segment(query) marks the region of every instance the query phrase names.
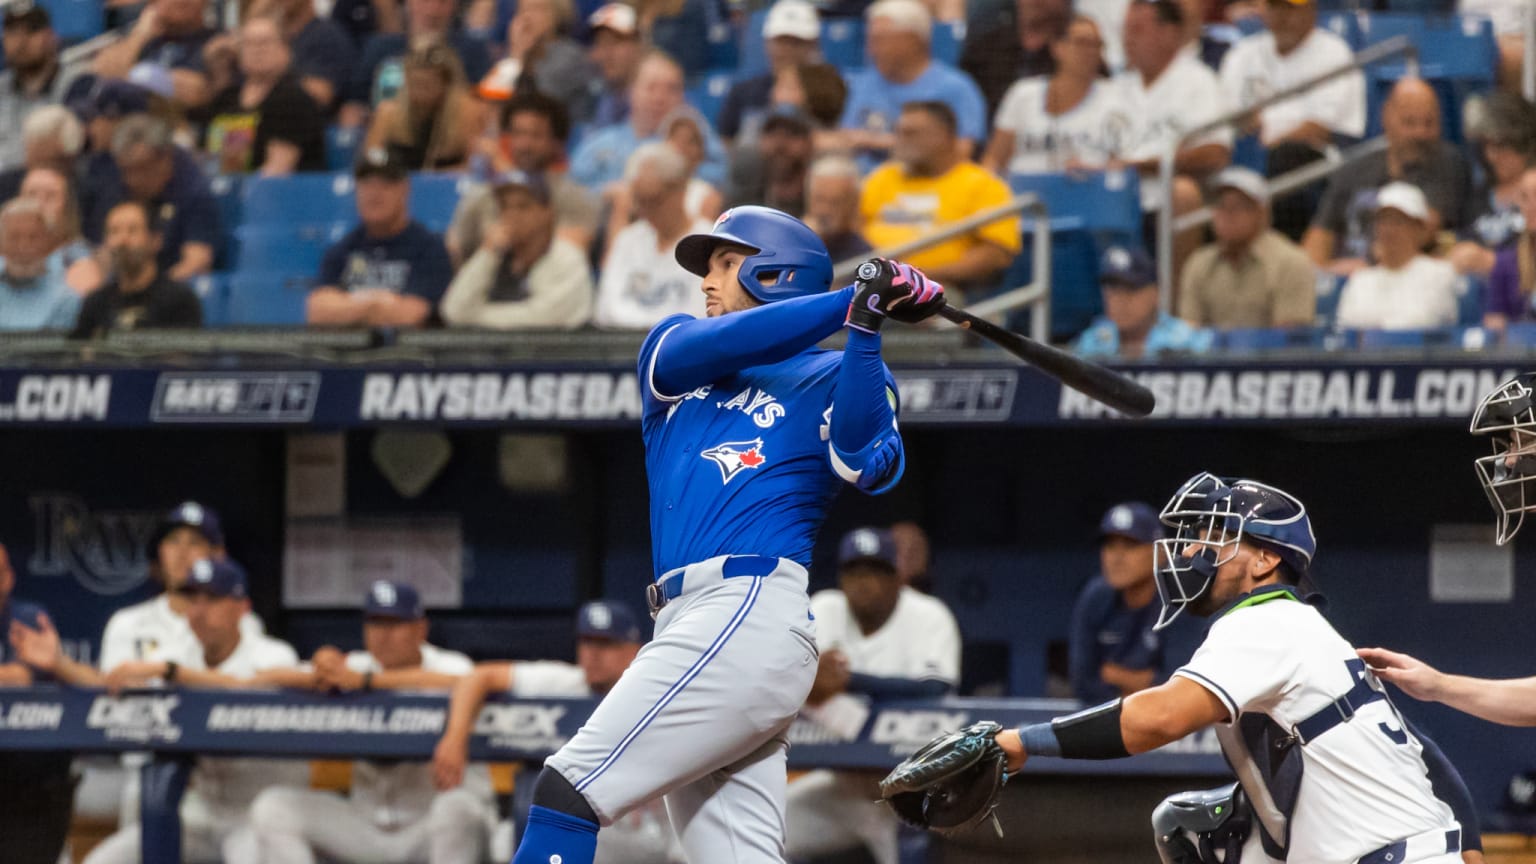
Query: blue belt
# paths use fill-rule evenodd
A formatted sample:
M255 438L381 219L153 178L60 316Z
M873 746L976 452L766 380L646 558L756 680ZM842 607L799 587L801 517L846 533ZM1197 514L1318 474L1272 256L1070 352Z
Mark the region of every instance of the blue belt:
M1361 857L1358 864L1404 864L1407 854L1408 838L1382 847ZM1445 832L1445 841L1443 853L1432 854L1448 854L1459 853L1461 849L1461 829L1453 829Z
M721 578L728 579L743 576L767 576L779 566L780 558L768 556L741 555L728 557L721 565ZM646 587L646 596L651 615L653 619L662 608L682 594L687 567L673 572Z
M1372 687L1368 677L1358 677L1350 690L1294 727L1294 735L1300 743L1305 744L1338 725L1350 721L1356 712L1366 705L1385 698L1384 693Z

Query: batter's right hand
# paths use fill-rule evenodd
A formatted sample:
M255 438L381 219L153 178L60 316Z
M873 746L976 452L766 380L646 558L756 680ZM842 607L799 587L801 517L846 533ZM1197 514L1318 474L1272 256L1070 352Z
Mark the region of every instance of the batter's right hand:
M916 323L933 316L945 303L943 286L909 265L887 259L873 258L860 265L856 274L855 291L846 322L848 326L870 333L876 333L887 317L906 323Z
M452 739L445 735L438 743L435 749L432 764L432 773L435 787L440 791L448 791L461 785L467 762L467 742Z
M1375 675L1382 680L1394 684L1410 696L1420 700L1437 701L1443 689L1445 674L1412 656L1380 648L1359 648L1356 654L1365 661Z

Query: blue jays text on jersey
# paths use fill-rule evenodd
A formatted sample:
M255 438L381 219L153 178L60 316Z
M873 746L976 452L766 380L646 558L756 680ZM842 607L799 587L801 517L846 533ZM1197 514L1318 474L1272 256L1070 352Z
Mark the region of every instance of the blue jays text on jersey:
M742 554L778 556L806 565L828 505L844 481L833 469L829 454L830 413L843 352L811 349L782 361L727 373L717 380L674 399L656 391L652 375L652 360L670 328L693 319L677 315L658 324L641 349L639 367L643 407L642 425L650 489L653 560L656 574L719 555ZM895 408L895 383L888 370L884 370L887 395Z

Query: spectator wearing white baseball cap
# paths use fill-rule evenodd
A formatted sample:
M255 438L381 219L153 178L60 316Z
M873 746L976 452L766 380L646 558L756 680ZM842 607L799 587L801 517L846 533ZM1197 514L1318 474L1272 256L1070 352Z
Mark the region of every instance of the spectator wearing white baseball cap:
M1356 271L1342 289L1335 322L1339 328L1402 330L1432 328L1456 324L1458 313L1457 275L1450 263L1424 255L1421 250L1428 236L1432 213L1421 189L1400 181L1384 185L1377 194L1372 227L1374 264Z
M638 17L633 7L622 3L609 3L592 12L587 22L592 34L588 56L600 74L592 80L597 100L590 117L584 118L592 128L600 128L626 121L629 113L629 90L648 46L640 36Z
M1270 194L1266 180L1250 168L1232 167L1215 176L1210 204L1215 241L1192 253L1182 273L1178 315L1193 325L1224 328L1294 327L1312 324L1315 314L1315 272L1311 262L1298 246L1271 226Z
M733 85L722 106L717 125L718 132L728 144L746 131L754 131L761 120L774 106L773 92L778 81L801 65L815 62L819 59L820 15L808 0L780 0L770 8L765 18L761 35L770 69L762 74L739 81Z

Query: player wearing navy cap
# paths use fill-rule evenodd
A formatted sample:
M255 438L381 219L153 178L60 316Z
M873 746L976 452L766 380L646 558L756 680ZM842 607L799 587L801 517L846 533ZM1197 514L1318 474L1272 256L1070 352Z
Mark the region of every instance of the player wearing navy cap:
M821 656L815 683L802 715L837 734L856 734L864 726L870 699L934 699L954 690L960 679L961 641L957 622L942 601L905 586L897 567L898 547L892 531L865 527L846 533L839 546L838 588L820 591L811 598ZM816 769L796 779L787 789L787 854L794 861L864 846L877 864L894 864L898 860L896 819L889 809L879 804L874 774Z
M470 733L489 693L506 692L520 698L580 698L605 696L637 655L644 639L638 618L627 604L611 601L592 601L579 608L576 618L576 664L554 661L496 661L481 663L455 687L444 734L436 749L433 768L440 789L450 789L459 786L467 758ZM656 802L640 806L611 825L599 836L595 860L598 864L661 864L674 859L675 839L663 809Z
M269 788L254 800L250 817L256 853L251 860L267 864L312 864L319 858L337 864L371 864L388 861L403 864L477 864L482 860L493 815L493 791L486 767L472 767L461 787L440 794L434 787L429 763L357 760L353 764L349 797L302 788ZM278 684L349 693L379 689L448 690L474 667L466 655L434 646L427 641L429 625L422 597L411 584L379 580L369 585L362 604L364 650L345 654L330 646L319 649L306 669L288 671Z
M572 740L545 763L515 864L591 864L599 830L646 801L662 795L689 861L781 862L787 732L815 677L817 651L806 589L811 547L832 498L844 482L874 494L894 487L904 470L895 385L881 359L879 330L887 317L912 323L936 314L943 302L943 288L908 266L877 259L861 265L857 285L829 293L833 266L820 239L801 221L769 208L746 206L724 212L710 234L685 237L675 249L679 264L701 277L707 317L669 316L652 329L640 350L641 429L647 453L655 582L648 588L657 633ZM847 328L847 347L841 352L815 349L818 342Z
M116 666L105 677L90 666L63 657L55 630L44 615L36 627L12 626L12 640L26 663L75 685L105 686L113 690L155 684L208 688L239 688L268 682L262 676L274 670L285 670L297 665L297 656L287 643L267 636L244 633L240 621L250 611L245 570L231 560L202 558L190 564L185 583L187 619L197 641L194 649L153 660L130 660ZM203 757L197 760L180 807L183 859L190 864L236 858L249 840L246 818L252 801L263 788L276 785L303 785L308 775L304 764L286 760ZM125 826L94 848L83 864L129 864L140 861L141 835L137 824Z

